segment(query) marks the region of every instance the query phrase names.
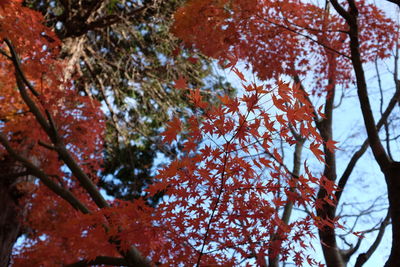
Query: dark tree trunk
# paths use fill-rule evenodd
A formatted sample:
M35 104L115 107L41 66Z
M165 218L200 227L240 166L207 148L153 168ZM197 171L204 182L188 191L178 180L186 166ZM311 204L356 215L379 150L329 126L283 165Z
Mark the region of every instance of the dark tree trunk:
M0 267L4 267L9 265L10 257L13 247L19 235L20 231L21 223L19 214L21 209L19 208L17 203L17 199L14 193L15 190L6 182L0 180Z
M19 204L19 199L23 194L21 190L18 190L17 186L18 177L24 176L23 173L17 174L19 167L16 167L15 161L6 156L0 157L1 158L0 163L0 267L4 267L10 265L10 258L12 251L12 249L20 233L22 219L22 210Z
M385 265L385 267L396 267L400 266L400 163L398 162L391 163L391 167L384 171L387 184L390 209L391 220L392 224L392 246L390 256L388 260Z

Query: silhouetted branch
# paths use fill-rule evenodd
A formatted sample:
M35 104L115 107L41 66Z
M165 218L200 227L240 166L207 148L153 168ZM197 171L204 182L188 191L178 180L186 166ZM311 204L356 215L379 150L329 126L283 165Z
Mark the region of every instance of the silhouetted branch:
M122 258L118 258L105 256L99 256L92 260L82 260L78 262L71 264L66 265L63 267L82 267L98 265L102 265L121 266L129 266L129 265L126 260Z
M367 251L367 252L360 254L357 258L356 262L355 267L360 267L370 258L377 248L382 240L386 227L389 223L390 219L390 211L389 208L387 214L385 218L382 222L380 226L378 234L375 240L371 246Z

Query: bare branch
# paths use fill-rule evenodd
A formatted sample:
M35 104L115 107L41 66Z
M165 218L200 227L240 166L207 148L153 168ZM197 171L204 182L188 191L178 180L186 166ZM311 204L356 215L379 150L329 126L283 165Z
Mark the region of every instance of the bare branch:
M338 185L341 190L338 190L335 194L337 201L339 202L341 195L350 176L358 160L360 159L367 149L369 145L369 139L367 138L363 143L359 150L353 154L353 155L341 177L339 181ZM386 108L376 126L377 131L379 131L386 121L396 105L399 100L400 96L400 83L396 82L396 91L390 100Z
M389 208L387 214L385 218L382 222L377 236L375 240L371 246L367 251L367 252L360 254L357 258L356 262L355 267L360 267L370 258L377 248L382 240L386 227L389 223L390 219L390 210Z
M305 38L323 47L328 50L341 56L345 58L349 59L351 58L347 55L330 47L308 35L300 32L287 26L274 22L265 18L263 18L259 17L259 19L263 21L274 25L281 28L285 29L289 31Z
M349 261L351 257L359 248L363 239L361 237L359 238L358 239L356 244L353 248L351 245L350 249L345 250L341 250L340 252L345 261L345 262L349 262Z

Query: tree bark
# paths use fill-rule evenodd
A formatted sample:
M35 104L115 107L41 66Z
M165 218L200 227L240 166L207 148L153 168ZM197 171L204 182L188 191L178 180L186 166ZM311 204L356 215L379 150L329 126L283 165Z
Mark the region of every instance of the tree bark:
M17 205L11 193L10 194L10 189L5 186L1 186L0 189L0 252L0 266L3 267L8 266L12 249L18 237L20 229L20 222L18 216L20 210Z
M351 58L357 81L357 92L362 113L371 149L375 159L384 175L387 185L391 219L392 223L392 247L390 255L384 267L395 267L400 266L400 200L399 196L400 192L400 163L392 161L385 150L379 137L369 99L366 80L359 49L360 45L359 39L358 18L358 10L354 0L348 0L349 8L347 12L336 0L330 0L336 10L346 21L349 26L349 30Z
M0 267L5 267L9 265L12 249L18 237L20 232L21 224L20 217L22 209L18 206L18 197L16 194L15 188L13 188L11 181L5 176L0 175Z
M396 267L400 266L400 162L393 162L389 168L384 171L388 190L388 195L390 208L390 212L392 225L392 246L390 255L388 260L385 265L385 267Z

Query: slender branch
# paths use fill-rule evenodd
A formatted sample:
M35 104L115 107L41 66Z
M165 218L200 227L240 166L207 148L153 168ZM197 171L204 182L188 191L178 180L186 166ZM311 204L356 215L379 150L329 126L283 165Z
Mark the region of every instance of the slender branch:
M225 184L225 174L227 161L229 152L225 148L224 155L224 161L221 176L221 185L213 208L206 228L206 232L204 236L200 252L197 260L196 267L199 267L201 262L201 258L204 253L203 253L211 226L214 216L221 199ZM240 130L244 125L247 120L247 119L250 114L250 112L248 111L242 124L240 124L236 132L231 138L230 141L226 140L225 136L223 135L224 140L227 142L227 146L225 147L229 147L229 145L234 139L238 134Z
M212 222L213 219L219 203L221 198L225 183L225 173L228 154L226 150L225 152L223 167L221 177L221 184L220 189L218 193L217 198L216 200L210 216L209 221L207 225L206 232L204 236L201 249L197 260L196 267L199 267L201 262L201 258L204 253L203 253L211 226Z
M29 87L30 83L22 79L23 72L21 68L19 59L10 41L6 40L7 44L12 52L18 89L24 101L34 115L36 119L54 144L54 148L61 159L66 164L73 174L78 180L81 185L91 197L95 203L100 208L110 207L109 205L95 185L85 172L80 167L66 147L62 139L59 135L54 121L49 111L45 109L46 119L36 104L31 98L25 88L25 85ZM75 208L82 211L84 213L89 213L89 210L73 196L70 192L59 186L49 179L46 174L26 159L16 153L10 146L6 137L2 135L1 141L11 155L23 164L48 187L54 192L66 200ZM130 265L137 266L150 266L149 262L141 256L140 252L136 248L132 247L125 251L120 248L118 240L110 240L109 242L117 245L117 249L120 254L126 258Z
M377 62L377 59L375 59L375 69L377 74L378 84L380 95L380 112L382 117L383 111L383 100L384 102L383 93L383 89L382 87L380 74ZM388 155L391 160L393 160L392 153L391 154L390 140L389 125L388 120L385 120L384 125L386 140L386 148ZM396 66L395 67L395 72L394 77L398 76L395 74L397 73ZM397 65L397 61L396 64L394 65ZM395 50L398 51L398 49Z
M344 250L340 250L340 252L342 256L343 257L345 262L349 262L350 259L352 255L354 255L360 247L361 243L363 239L361 236L360 239L359 237L355 246L350 248L351 249ZM343 240L345 241L344 237ZM346 244L348 243L346 242L345 242Z
M320 122L319 117L314 105L313 105L311 100L308 95L308 94L305 89L301 81L299 76L297 74L293 76L293 78L294 82L300 85L299 89L303 92L304 96L308 103L312 108L312 112L314 116L314 121L316 124L317 126Z
M301 158L302 150L304 145L305 139L299 139L295 145L295 150L293 154L293 164L292 179L296 179L295 185L289 189L290 192L294 192L297 185L297 178L298 178L300 174L301 162ZM293 200L288 199L287 202L284 207L283 213L281 219L286 225L288 224L291 216L294 204ZM270 267L279 266L279 254L274 257L273 258L271 254L268 258ZM271 237L271 241L275 241L280 239L277 232L275 232Z
M369 145L369 139L367 138L363 143L359 150L353 154L353 155L341 177L339 181L338 185L341 190L338 190L335 194L337 201L339 202L341 195L350 176L357 162L362 156L366 151ZM400 98L400 84L398 81L396 84L396 89L395 93L390 100L387 106L380 119L374 128L376 128L378 132L387 120L389 116L398 102Z
M44 147L50 150L56 151L54 150L56 150L54 146L51 145L40 140L38 142L39 145Z
M305 38L325 48L326 49L331 51L345 58L349 59L351 58L347 55L328 46L321 42L317 40L316 40L310 36L307 35L293 29L287 26L268 20L269 19L259 17L259 19L263 21L285 29L288 31L289 31Z
M9 48L11 53L11 57L9 57L12 61L14 65L16 70L21 77L23 82L24 83L25 83L30 91L37 97L40 95L34 88L30 82L29 82L24 73L22 70L20 61L18 55L15 50L12 44L11 45L11 41L6 38L4 40Z
M355 267L360 267L365 264L365 263L372 255L374 253L381 242L387 225L389 224L390 220L390 210L389 208L387 214L385 218L382 222L380 226L378 234L370 248L364 253L360 254L357 258L355 265Z
M121 266L129 266L128 262L123 258L119 258L104 256L99 256L92 260L82 260L78 262L66 265L63 267L82 267L98 265L102 265Z
M7 59L12 60L11 56L10 56L2 49L0 49L0 54L1 54L7 58Z
M81 211L82 213L87 214L91 211L81 202L69 191L51 180L46 174L26 158L22 156L13 149L10 144L6 136L0 133L0 142L5 148L10 155L15 159L24 165L29 171L33 175L40 179L43 184L45 185L52 191L68 202L71 206L77 210Z
M40 125L47 134L51 134L51 127L42 113L35 103L31 98L25 88L25 84L24 84L20 74L16 71L15 73L17 85L19 91L22 98L26 104L29 108L29 109L33 114Z
M80 168L78 164L66 148L64 143L59 135L53 119L49 111L45 109L47 120L39 108L29 95L25 88L26 84L29 88L28 84L22 78L23 73L18 56L16 53L14 48L10 41L6 39L6 42L10 49L16 71L16 77L18 88L23 99L43 129L47 134L53 143L56 150L61 158L81 184L89 194L99 208L108 207L108 203L100 193L95 185L85 172Z

